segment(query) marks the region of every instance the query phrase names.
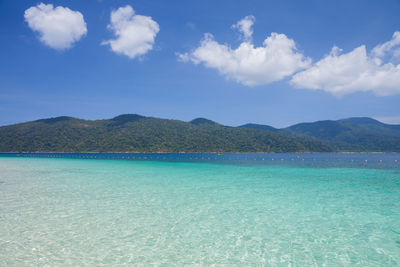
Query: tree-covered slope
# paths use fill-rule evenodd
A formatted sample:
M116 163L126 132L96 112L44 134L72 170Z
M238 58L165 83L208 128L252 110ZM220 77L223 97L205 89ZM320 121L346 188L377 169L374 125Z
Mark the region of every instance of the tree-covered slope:
M311 138L326 143L332 147L337 151L386 152L400 152L400 125L393 125L385 124L374 119L365 117L358 117L356 118L351 118L334 121L330 120L320 121L308 123L301 123L285 128L276 130L282 133L286 133L294 136ZM255 124L247 124L239 127L252 128L271 130L272 126Z
M329 144L338 150L345 151L400 151L400 126L396 125L389 125L370 118L351 118L335 121L320 121L312 123L302 123L291 126L282 130L284 131L299 136L305 136L312 137L325 142Z
M111 120L85 120L68 117L60 117L0 127L0 152L17 151L32 151L87 152L154 152L158 151L171 152L210 152L214 151L235 152L280 152L303 151L332 151L331 147L320 141L305 137L298 137L270 131L254 129L227 127L205 119L198 119L188 122L147 117L133 114L119 115Z
M237 127L242 128L247 128L254 129L267 130L275 132L280 130L278 129L277 129L271 126L267 125L258 124L252 123L247 123L249 124L245 124Z

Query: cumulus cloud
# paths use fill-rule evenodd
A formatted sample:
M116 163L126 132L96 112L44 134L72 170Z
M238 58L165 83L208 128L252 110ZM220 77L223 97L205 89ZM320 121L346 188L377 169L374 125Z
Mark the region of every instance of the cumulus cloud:
M54 49L61 50L71 48L73 44L81 39L87 32L87 28L83 16L80 12L72 10L66 7L59 6L54 8L53 4L45 4L41 3L36 6L31 7L24 12L24 17L30 28L34 31L39 33L40 40L46 45Z
M385 55L391 52L394 52L394 56L397 56L398 52L399 54L400 48L398 47L400 44L400 32L395 32L392 37L392 40L386 42L382 44L378 45L372 49L372 53L371 53L373 57L381 59L381 58L385 57ZM394 51L394 48L398 48L396 49Z
M255 21L255 17L251 15L250 15L248 16L247 16L233 25L232 26L233 29L238 29L238 30L242 35L243 40L248 41L250 41L253 33L253 31L252 27Z
M368 53L366 47L362 45L347 53L342 53L341 49L334 47L329 55L326 56L308 69L300 72L294 75L290 82L295 87L314 90L323 90L339 96L359 91L371 91L375 94L381 96L391 95L400 93L400 64L397 65L392 62L397 53L400 42L400 32L395 32L391 40L382 44L378 45Z
M254 21L254 17L248 16L233 26L242 33L245 40L235 49L225 44L218 43L210 32L206 34L198 47L191 52L182 54L178 53L178 59L184 62L192 62L195 64L203 64L207 67L215 69L225 76L247 86L252 86L263 85L280 80L292 74L309 66L311 62L310 58L305 58L301 53L297 51L295 42L284 34L272 33L269 37L265 39L262 46L256 47L252 44L251 39L252 30L251 27Z
M116 39L101 42L104 45L110 45L111 48L115 53L125 55L132 59L143 55L153 48L156 36L159 31L159 25L151 17L147 16L137 15L131 6L127 5L111 12L111 22L107 27L116 35Z

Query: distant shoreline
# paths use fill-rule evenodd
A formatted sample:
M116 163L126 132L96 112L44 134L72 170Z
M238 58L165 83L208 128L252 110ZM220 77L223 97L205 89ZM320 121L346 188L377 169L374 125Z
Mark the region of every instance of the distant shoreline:
M250 154L248 153L255 154L383 154L396 153L400 153L395 151L383 151L385 152L379 151L348 151L326 152L295 151L293 152L250 152L252 151L246 152L189 152L56 152L52 151L46 152L28 152L0 152L0 156L2 154Z

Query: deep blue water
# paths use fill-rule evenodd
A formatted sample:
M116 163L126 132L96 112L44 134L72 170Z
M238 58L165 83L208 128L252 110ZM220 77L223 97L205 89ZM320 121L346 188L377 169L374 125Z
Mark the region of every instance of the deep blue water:
M393 169L400 168L400 153L0 153L0 157L29 157L52 158L96 159L128 160L141 161L156 161L179 162L199 162L255 165L259 164L266 165L287 165L319 168L320 167L344 167Z

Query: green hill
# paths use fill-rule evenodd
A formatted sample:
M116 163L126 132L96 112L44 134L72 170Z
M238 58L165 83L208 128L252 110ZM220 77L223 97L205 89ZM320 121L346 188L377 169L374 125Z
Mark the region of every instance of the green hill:
M33 152L39 151L44 152L52 151L63 152L155 152L159 151L170 152L214 152L218 151L231 152L282 152L305 151L333 151L332 147L320 141L305 137L292 136L285 133L256 129L240 128L224 126L206 119L196 119L190 122L146 117L134 114L126 114L107 120L86 120L69 117L59 117L0 127L0 152L18 151Z
M298 124L282 129L277 129L270 126L257 124L247 124L237 127L225 126L204 118L198 118L188 122L148 117L135 114L124 114L108 120L85 120L65 116L0 127L0 152L42 151L77 152L155 152L159 151L168 152L274 152L315 151L319 152L340 151L387 151L400 152L400 125L389 125L370 118L352 118L333 121L329 120Z
M279 129L279 132L301 137L306 137L326 143L338 151L365 151L388 152L400 152L400 125L389 125L370 118L361 117L359 118L351 118L334 121L330 120L320 121L308 123L301 123L283 129ZM257 129L269 129L268 126L258 125Z
M299 136L306 136L316 138L329 144L338 150L345 151L400 151L400 127L397 125L389 125L370 118L352 118L335 121L322 121L311 123L305 123L294 125L283 130L287 132Z
M278 129L277 129L271 126L267 125L257 124L253 123L249 123L244 125L238 126L240 128L248 128L255 129L266 130L273 131L275 132L280 130Z

